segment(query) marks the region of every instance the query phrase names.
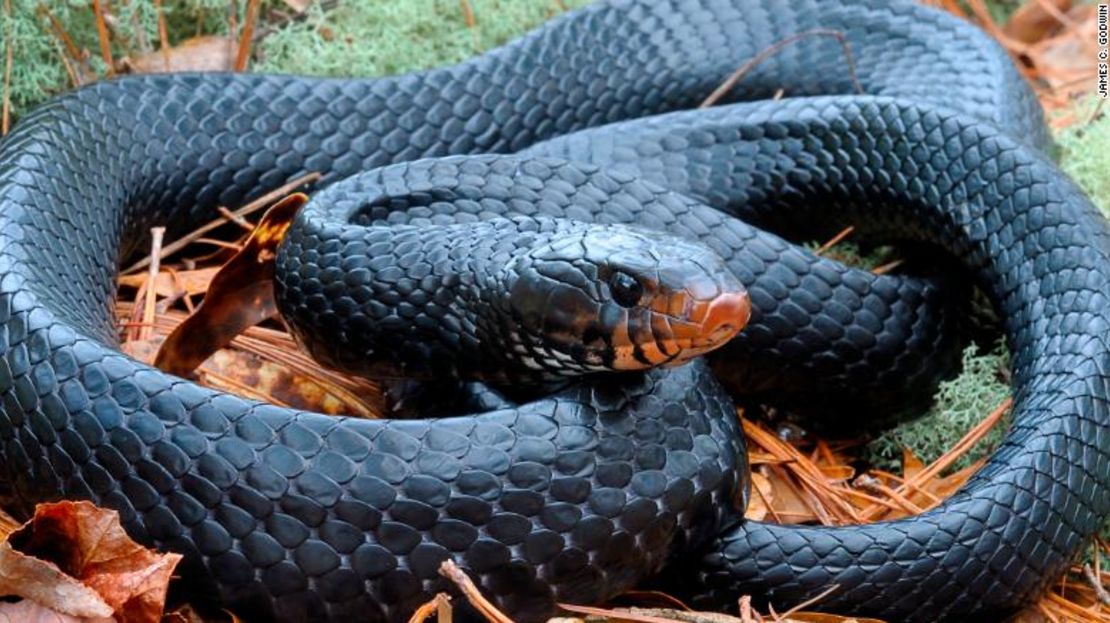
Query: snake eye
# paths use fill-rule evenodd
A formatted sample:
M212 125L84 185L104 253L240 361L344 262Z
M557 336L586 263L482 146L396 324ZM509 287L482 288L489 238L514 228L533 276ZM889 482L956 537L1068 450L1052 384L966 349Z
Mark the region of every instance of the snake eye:
M643 295L644 289L641 283L632 276L625 272L617 271L611 277L609 281L609 287L615 302L623 307L629 308L637 305Z

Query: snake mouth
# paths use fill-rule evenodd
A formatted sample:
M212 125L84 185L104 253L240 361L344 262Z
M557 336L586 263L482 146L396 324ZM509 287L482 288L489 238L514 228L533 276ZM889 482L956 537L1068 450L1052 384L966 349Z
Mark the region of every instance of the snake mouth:
M719 346L730 340L746 326L750 318L751 312L751 298L745 290L733 292L727 292L713 299L707 307L702 324L704 333L701 339L695 339L701 346Z
M730 341L746 326L751 314L751 300L746 291L740 288L723 291L712 298L697 300L685 295L685 300L671 301L682 308L679 317L655 309L649 323L640 324L642 331L630 331L628 324L623 325L618 334L618 343L613 346L613 368L620 370L640 370L649 367L667 367L679 365L722 346ZM640 339L632 339L632 335L638 335Z
M751 299L745 290L722 293L710 300L696 303L691 311L690 316L697 329L695 334L684 339L673 339L677 352L668 365L676 365L716 349L730 341L747 325L751 315Z

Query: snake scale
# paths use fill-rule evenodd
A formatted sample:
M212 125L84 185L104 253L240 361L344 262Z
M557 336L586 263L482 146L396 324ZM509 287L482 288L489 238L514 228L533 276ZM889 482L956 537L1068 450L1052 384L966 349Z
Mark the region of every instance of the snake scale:
M44 499L81 498L118 510L129 533L145 543L186 554L179 575L239 614L261 620L401 620L447 583L436 571L450 556L518 621L542 621L558 602L599 603L665 569L680 579L667 585L699 605L728 608L743 593L786 606L836 586L820 606L903 621L974 619L1005 614L1035 598L1065 568L1110 510L1107 350L1110 239L1103 218L1042 153L1047 137L1035 99L1003 52L977 29L939 12L909 3L879 1L611 0L560 16L518 41L458 65L389 79L347 80L251 75L147 75L102 82L52 100L23 119L0 147L0 503L23 517ZM868 234L941 246L986 290L1000 313L1013 359L1013 424L1001 447L965 487L933 510L905 520L840 529L740 522L747 486L745 452L732 404L703 361L571 385L548 397L486 413L433 420L356 420L292 411L204 388L121 355L111 304L119 261L145 246L150 225L169 225L170 236L211 217L216 206L240 204L311 170L325 174L315 199L370 227L493 227L512 222L521 235L543 238L567 218L601 227L654 225L712 250L751 295L751 323L713 362L718 373L758 396L802 396L801 403L852 395L863 403L892 386L925 393L952 362L954 313L943 282L847 269L740 221L788 232L799 223L825 228L854 223ZM303 249L282 287L292 308L345 303L327 293L338 248L327 226L294 242ZM689 112L740 64L776 41L815 28L838 30L847 40L862 93L857 93L841 46L826 37L803 37L750 72L727 99L760 101ZM409 272L423 263L417 247L398 245L372 265L398 309L435 300Z

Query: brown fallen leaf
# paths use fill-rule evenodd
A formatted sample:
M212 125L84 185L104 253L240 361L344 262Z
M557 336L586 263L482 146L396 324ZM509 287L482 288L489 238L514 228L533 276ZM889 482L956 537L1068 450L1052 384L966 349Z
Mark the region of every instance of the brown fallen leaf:
M51 562L27 555L14 549L8 540L0 544L0 595L21 597L26 601L34 601L53 611L69 616L81 618L103 619L112 615L113 609L96 591L64 572Z
M910 448L904 446L903 451L903 478L907 479L913 479L924 470L925 466L922 460L916 456Z
M74 616L57 612L33 601L25 599L14 603L0 603L0 623L114 623L115 619L108 617L99 617L95 618Z
M1013 13L1003 28L1005 35L1015 40L1025 43L1033 43L1053 34L1061 28L1062 24L1059 16L1066 13L1072 6L1072 0L1028 0Z
M21 560L13 554L23 554L25 559L32 556L75 581L73 585L52 574L51 579L64 582L77 596L88 598L88 594L77 587L89 588L109 609L119 623L156 623L161 619L170 578L181 556L176 554L154 552L134 542L122 528L117 512L99 508L88 502L65 501L39 505L32 520L16 531L4 545L9 546L12 560ZM66 599L58 610L72 615L74 603ZM47 584L49 592L58 591L58 585ZM92 616L104 616L102 608L97 608Z
M774 489L767 477L758 471L751 471L751 491L749 503L745 513L746 520L761 521L767 518L774 503Z
M1080 93L1093 88L1097 62L1097 50L1092 48L1097 39L1098 25L1094 7L1080 7L1081 10L1073 11L1075 27L1063 30L1060 34L1039 41L1029 46L1026 55L1038 71L1040 78L1054 90L1065 88L1070 92Z
M130 73L150 73L208 71L226 71L232 68L238 46L234 40L223 36L210 35L191 38L167 50L159 50L138 57L120 59L121 70Z
M165 340L155 359L155 365L168 372L182 376L188 375L202 362L248 328L274 315L277 311L273 288L274 260L276 249L297 212L307 201L307 195L296 193L279 201L267 211L240 251L222 267L212 279L202 305Z
M310 410L333 415L352 415L362 417L377 417L381 408L353 392L357 389L320 382L283 362L271 360L256 353L236 348L223 348L212 354L197 369L196 376L208 386L235 392L253 398L296 409ZM150 363L164 340L161 336L147 340L132 340L122 344L123 352L143 362Z

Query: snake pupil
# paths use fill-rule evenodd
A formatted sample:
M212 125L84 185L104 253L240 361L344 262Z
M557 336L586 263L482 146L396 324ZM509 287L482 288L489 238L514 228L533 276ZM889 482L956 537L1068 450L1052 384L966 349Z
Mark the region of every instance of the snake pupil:
M632 276L625 272L617 271L610 278L609 285L614 301L622 307L629 308L634 306L639 303L644 291L642 284Z

